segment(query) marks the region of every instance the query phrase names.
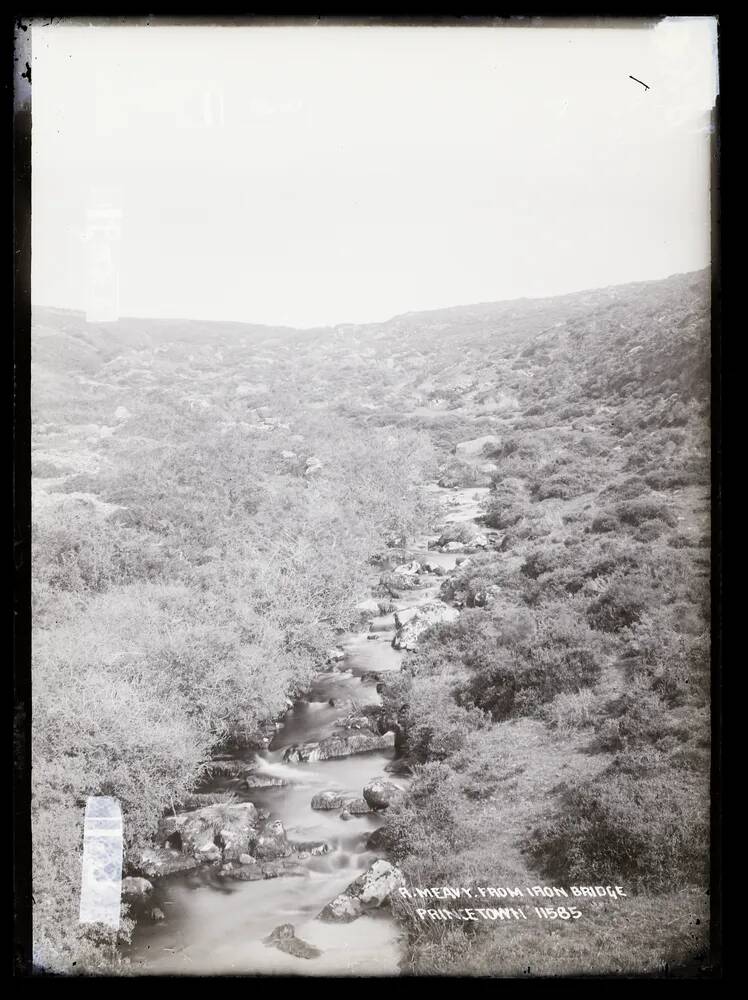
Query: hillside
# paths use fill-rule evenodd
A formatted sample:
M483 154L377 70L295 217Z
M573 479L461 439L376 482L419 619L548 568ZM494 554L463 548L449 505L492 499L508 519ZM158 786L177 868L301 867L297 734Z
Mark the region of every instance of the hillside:
M704 955L708 845L709 703L709 470L710 276L702 272L552 298L481 304L399 316L383 323L302 330L223 323L129 319L99 326L65 310L34 309L32 340L34 555L34 840L37 955L45 968L100 967L102 952L76 928L75 902L81 804L89 794L116 794L125 810L129 852L148 842L166 806L190 795L213 752L228 745L253 744L309 681L342 629L358 625L372 559L389 548L405 562L409 541L433 525L436 513L422 484L489 487L482 520L493 540L444 579L441 595L461 616L427 631L383 691L385 707L402 720L401 750L414 773L408 802L388 810L384 831L388 849L415 885L508 885L513 878L548 879L544 884L625 884L633 897L628 911L600 903L581 938L565 926L549 951L559 972L659 969ZM538 954L537 930L514 929L510 958L500 936L447 927L415 930L411 913L398 914L408 934L406 972L520 975Z

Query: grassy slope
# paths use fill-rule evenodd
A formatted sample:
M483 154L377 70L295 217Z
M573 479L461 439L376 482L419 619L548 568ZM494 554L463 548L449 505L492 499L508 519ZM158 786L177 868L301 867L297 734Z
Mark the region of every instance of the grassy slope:
M708 274L699 274L545 300L524 300L402 316L383 324L311 331L287 331L241 325L131 320L93 330L74 314L51 310L37 311L34 343L35 489L41 500L90 516L105 479L118 471L119 455L156 450L165 431L162 414L200 413L216 444L224 433L268 441L263 460L281 488L291 470L274 455L299 447L293 436L328 413L386 438L393 428L421 431L435 443L443 470L466 483L491 480L450 453L458 441L489 433L499 436L502 446L479 459L497 463L495 498L511 515L494 573L511 605L522 604L536 585L541 604L579 576L585 584L569 605L580 616L608 578L588 579L581 568L611 544L661 560L686 553L674 571L697 583L708 571L708 496L707 473ZM562 808L563 788L596 777L620 752L595 745L597 731L577 705L565 711L555 701L556 715L535 708L481 730L472 749L482 768L468 779L494 791L480 799L463 795L470 766L455 761L463 844L445 852L436 823L434 848L445 860L441 884L533 884L547 880L525 850L530 829ZM654 897L640 895L619 903L587 904L583 935L578 924L491 926L466 942L463 931L438 929L410 939L409 968L423 972L481 972L493 974L661 969L701 950L705 925L703 884ZM591 712L603 720L634 680L622 636L595 632L594 643L599 666ZM617 508L632 476L640 479L649 502L665 505L671 524L649 527L652 538L638 539L642 527L615 522L611 533L589 533L594 518ZM693 617L695 604L669 577L662 584L676 615ZM521 566L539 553L560 563L529 585ZM665 706L669 720L699 710L688 704ZM404 861L416 883L422 859L414 854ZM132 412L124 423L114 415L120 405Z

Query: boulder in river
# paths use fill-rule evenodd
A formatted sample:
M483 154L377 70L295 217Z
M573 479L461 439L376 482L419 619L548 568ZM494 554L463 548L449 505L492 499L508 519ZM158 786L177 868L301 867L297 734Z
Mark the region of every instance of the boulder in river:
M393 574L397 576L405 576L416 577L421 571L421 566L419 562L415 560L401 565L393 569Z
M389 850L391 847L385 826L376 828L369 836L366 841L366 849L373 851Z
M364 797L360 797L347 801L345 804L345 808L350 815L362 815L370 813L372 809L368 801Z
M318 919L329 922L349 922L359 917L362 911L361 905L358 899L343 893L341 893L325 906L318 916Z
M194 849L194 855L197 860L203 863L210 863L221 860L222 855L221 849L217 844L212 841L207 841Z
M254 854L258 859L267 860L274 860L287 857L292 853L292 848L287 839L285 828L279 820L266 823L260 830L254 848Z
M265 789L275 787L282 787L287 785L287 781L282 778L265 774L252 773L247 776L244 783L246 788L250 790L259 789Z
M194 858L184 854L177 850L165 848L146 848L135 861L133 867L149 879L193 869L197 867L197 862Z
M375 733L379 733L378 724L379 717L382 713L378 709L377 713L357 711L350 714L337 720L334 724L335 728L340 728L348 730L363 731L367 731Z
M237 881L258 881L264 878L262 868L257 864L250 865L236 864L230 862L218 870L217 874L219 878Z
M218 848L218 856L226 860L237 859L241 853L250 853L249 848L256 838L255 828L259 819L255 806L251 803L214 805L164 818L159 827L160 836L168 845L180 848L184 854L191 854L202 860L214 860L210 847L211 843Z
M413 616L408 619L406 623L398 625L395 636L392 641L392 645L395 649L410 650L417 648L417 643L421 634L434 625L446 623L453 621L459 616L459 612L440 601L434 601L417 608Z
M319 920L348 922L355 919L363 912L368 909L378 908L388 904L392 893L405 882L401 871L388 862L380 859L374 862L367 871L356 879L340 894L324 907L318 916Z
M370 805L372 809L381 810L400 803L404 801L405 795L405 790L393 782L378 777L369 781L363 789L363 795L366 802Z
M218 759L212 761L208 766L208 772L214 777L244 777L250 769L245 761L230 759Z
M293 842L292 846L298 855L319 856L327 854L331 851L330 845L325 841L312 841L310 842Z
M391 572L382 574L379 579L378 589L390 591L415 590L421 586L421 581L418 573L399 573L395 570Z
M261 870L263 879L269 879L283 877L307 877L309 873L305 867L296 861L287 859L276 859L266 862L261 866Z
M335 791L329 790L314 795L311 801L311 808L317 810L334 810L342 808L343 804L343 798L341 794Z
M288 747L284 753L284 761L297 763L319 761L350 756L355 754L386 749L394 746L395 740L395 732L389 732L381 735L368 732L352 732L345 735L328 737L316 743L298 744Z
M428 561L422 564L422 572L428 573L439 576L444 575L444 568L436 562Z
M318 948L296 937L294 925L290 924L284 924L277 927L265 938L263 943L298 958L307 959L312 959L319 956L321 952Z
M146 878L129 876L122 879L121 888L123 896L130 897L138 897L142 898L152 891L153 887L152 883Z

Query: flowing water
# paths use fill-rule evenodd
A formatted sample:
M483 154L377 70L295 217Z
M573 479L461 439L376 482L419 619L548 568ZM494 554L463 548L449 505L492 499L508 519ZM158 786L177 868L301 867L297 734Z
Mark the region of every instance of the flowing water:
M376 640L368 639L366 632L350 633L340 641L346 655L333 672L318 674L308 694L287 712L282 727L265 752L236 755L261 772L284 778L286 786L242 791L239 779L216 778L201 791L233 791L239 801L250 801L284 824L290 841L327 841L331 852L304 860L305 877L284 877L248 882L219 879L210 866L156 880L147 907L160 907L166 918L158 924L144 920L137 923L130 952L133 971L149 974L262 974L347 976L396 975L402 951L397 925L386 912L367 913L350 923L328 923L314 919L322 908L382 854L367 850L366 840L382 819L376 813L342 819L339 811L312 811L310 804L313 794L331 788L348 798L360 797L367 781L383 774L396 755L394 748L319 762L285 763L282 752L291 744L314 741L341 731L333 723L350 713L353 707L380 703L375 684L361 679L369 670L381 673L400 670L402 653L392 648L394 615L371 616ZM264 944L262 939L281 923L293 923L297 936L320 949L322 955L311 960L294 957ZM470 520L478 514L485 489L445 490L429 488L444 497L446 521ZM435 599L441 578L427 575L418 590L406 591L395 604L399 611ZM409 553L450 570L459 556L427 551L428 536L423 536ZM376 600L362 603L362 608L376 610Z

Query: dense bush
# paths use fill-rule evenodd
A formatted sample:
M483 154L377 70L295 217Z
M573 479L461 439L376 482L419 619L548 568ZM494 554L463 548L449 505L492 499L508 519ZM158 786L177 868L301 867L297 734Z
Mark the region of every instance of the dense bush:
M675 772L665 767L640 773L629 773L615 764L591 782L568 788L562 797L560 812L535 830L528 844L529 855L556 884L625 884L645 892L669 889L673 886L704 885L707 879L709 832L708 797L702 780L684 771Z
M675 527L677 523L676 517L663 500L637 500L619 504L616 509L616 513L621 523L637 527L648 521L656 520L661 521L669 527Z

